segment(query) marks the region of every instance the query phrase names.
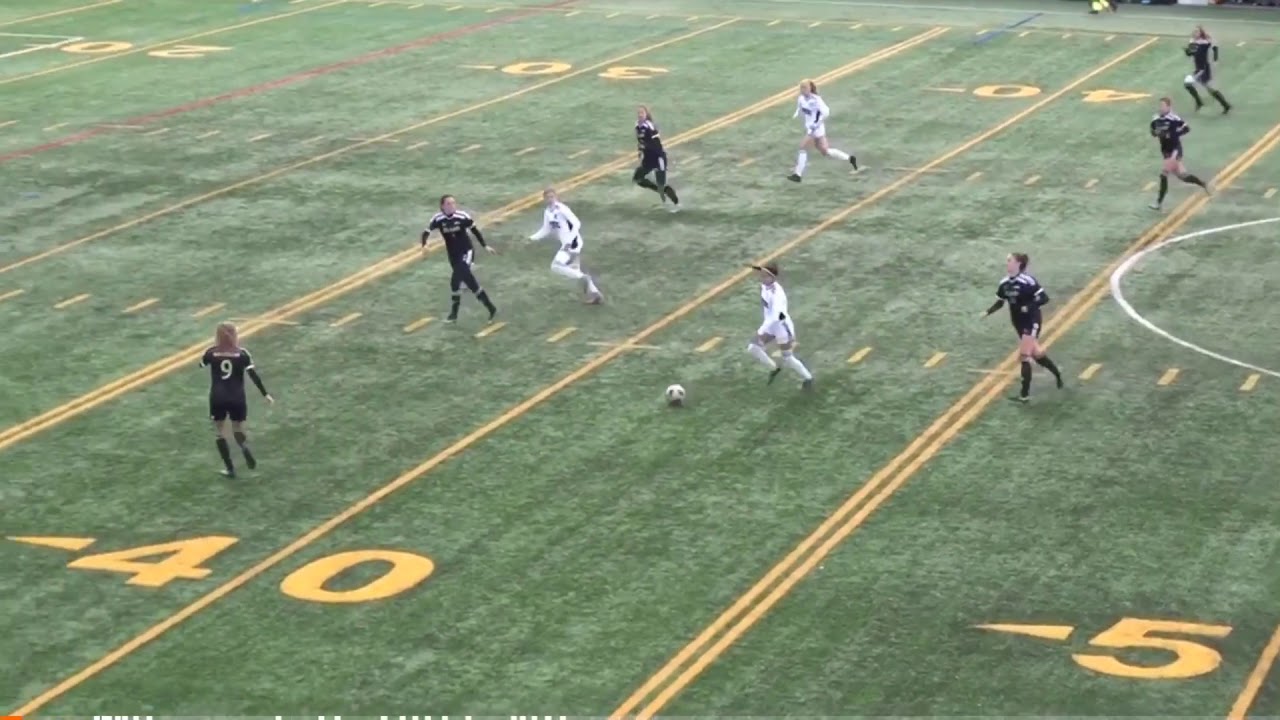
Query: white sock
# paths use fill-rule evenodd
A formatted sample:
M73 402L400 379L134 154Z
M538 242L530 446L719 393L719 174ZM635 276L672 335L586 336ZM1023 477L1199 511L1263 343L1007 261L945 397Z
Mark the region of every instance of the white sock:
M798 154L795 169L795 174L801 176L803 175L807 164L807 152L804 150L800 150Z
M783 361L784 365L794 370L805 380L811 380L813 376L804 364L790 351L783 351Z
M583 272L583 277L585 281L588 293L593 294L601 294L591 275Z
M841 150L834 148L828 148L828 154L832 157L847 162L850 158L849 154Z
M771 369L777 369L777 365L774 361L768 354L763 346L753 342L748 345L747 350L757 361Z

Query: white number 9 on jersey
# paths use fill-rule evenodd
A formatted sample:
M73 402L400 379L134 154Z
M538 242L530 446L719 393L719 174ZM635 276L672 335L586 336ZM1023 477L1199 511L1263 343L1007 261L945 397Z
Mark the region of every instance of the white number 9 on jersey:
M222 380L226 380L230 378L233 372L234 367L233 362L229 359L223 359L220 363L219 368Z

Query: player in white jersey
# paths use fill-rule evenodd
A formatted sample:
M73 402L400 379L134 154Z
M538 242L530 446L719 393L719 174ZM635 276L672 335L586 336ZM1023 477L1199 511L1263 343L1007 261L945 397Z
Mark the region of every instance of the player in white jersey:
M796 371L803 379L802 387L809 390L813 385L813 376L807 368L793 353L796 337L794 324L789 311L786 293L778 281L779 270L776 263L762 266L751 266L757 272L761 285L760 293L763 309L763 321L747 348L748 353L759 362L770 368L769 384L783 371L768 354L766 345L775 341L781 349L783 365Z
M537 232L530 237L530 241L539 241L554 233L560 244L560 248L550 265L552 272L579 282L583 288L585 302L592 304L600 304L604 299L593 277L582 270L580 261L584 243L581 235L582 223L568 206L559 201L556 191L552 188L548 188L542 193L546 204L542 226Z
M800 90L797 100L797 107L793 117L803 116L805 130L794 171L788 179L794 182L801 182L807 163L809 146L816 147L822 155L849 162L856 171L858 167L856 157L839 149L830 147L826 135L825 123L831 112L824 100L818 95L816 85L812 80L803 80L800 85Z

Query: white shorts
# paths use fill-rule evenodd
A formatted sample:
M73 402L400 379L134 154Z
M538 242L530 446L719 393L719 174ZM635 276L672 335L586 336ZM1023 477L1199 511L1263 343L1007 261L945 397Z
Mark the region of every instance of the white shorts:
M807 131L807 136L816 139L825 138L826 134L825 127L825 123L819 123L815 128Z
M772 320L764 322L757 330L757 336L772 336L777 343L782 344L788 344L796 342L796 335L794 325L791 319L783 320Z

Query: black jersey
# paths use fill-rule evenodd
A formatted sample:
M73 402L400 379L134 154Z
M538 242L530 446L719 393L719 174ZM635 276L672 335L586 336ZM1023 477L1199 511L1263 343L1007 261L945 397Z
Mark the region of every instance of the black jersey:
M1186 55L1192 58L1194 69L1198 72L1206 72L1210 70L1211 60L1216 62L1218 58L1218 48L1210 38L1196 38L1189 43L1185 50Z
M428 237L432 231L439 231L444 239L449 260L454 264L469 264L474 250L471 239L472 234L482 246L486 244L483 237L471 216L462 210L458 210L451 214L441 212L434 215L422 236L422 242L425 246Z
M1026 273L1019 273L1002 279L997 288L996 295L1003 302L1008 304L1011 319L1015 327L1019 329L1032 325L1039 325L1041 318L1041 307L1049 301L1048 294L1034 277Z
M651 120L642 120L637 123L635 128L638 150L642 156L649 158L665 155L665 152L658 128Z
M1182 149L1181 138L1190 132L1190 127L1180 116L1172 112L1162 114L1156 114L1150 124L1150 134L1158 140L1162 154L1167 157L1177 154L1181 155Z
M257 379L252 358L247 350L223 351L213 346L205 351L200 362L200 367L210 369L211 377L210 396L232 400L245 398L245 379L246 372L255 376L255 381L261 386Z

